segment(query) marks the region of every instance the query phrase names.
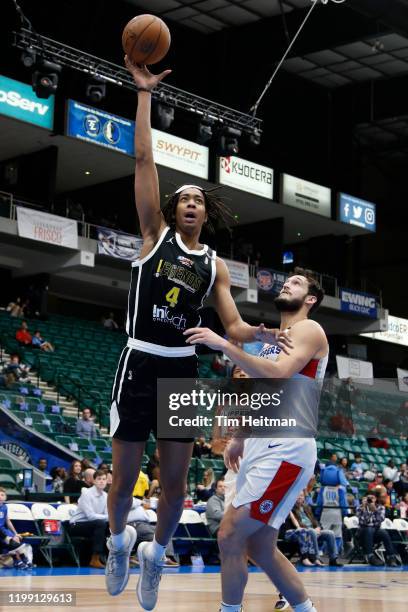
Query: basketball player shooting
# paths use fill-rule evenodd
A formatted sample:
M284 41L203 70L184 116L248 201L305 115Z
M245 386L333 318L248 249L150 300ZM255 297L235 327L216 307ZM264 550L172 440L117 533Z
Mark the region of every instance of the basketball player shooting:
M316 443L313 438L257 438L244 439L236 437L228 442L224 452L225 466L237 473L235 497L224 516L218 534L222 568L222 601L220 612L241 612L243 596L248 577L247 556L251 558L267 575L292 606L295 612L316 612L295 569L289 561L277 548L278 531L290 512L299 494L306 486L313 474L317 458ZM317 309L323 298L323 292L317 282L308 271L297 268L285 283L274 303L281 314L281 330L289 330L294 346L289 352L284 352L274 344L266 344L258 356L249 355L205 327L185 331L189 344L203 343L215 350L221 350L251 377L260 378L286 378L303 376L322 380L327 365L329 348L326 336L321 326L316 322L308 319L310 313Z
M218 197L199 186L185 185L176 190L161 211L158 176L153 157L151 130L151 91L170 71L153 76L144 65L134 65L126 56L125 61L138 89L138 99L135 134L136 167L135 172L135 191L136 205L143 241L140 257L132 266L126 328L129 338L120 358L112 392L111 417L112 454L114 479L107 498L111 535L107 543L109 554L105 570L107 590L112 595L119 595L127 585L129 574L129 556L136 540L136 530L126 523L132 500L133 488L139 474L146 441L151 431L157 435L157 379L161 377L192 378L197 377L197 360L194 346L186 344L183 332L188 328L197 328L200 324L199 310L212 289L217 311L228 335L240 342L259 340L277 342L284 352L292 347L289 335L278 330L267 330L263 325L252 327L242 321L231 295L229 274L226 265L209 246L198 243L204 225L211 230L219 221L227 223L231 214ZM143 609L152 610L156 605L165 549L178 524L182 511L193 444L192 439L180 440L158 439L162 493L159 500L156 532L153 542L142 542L138 548L140 575L137 587L137 596Z

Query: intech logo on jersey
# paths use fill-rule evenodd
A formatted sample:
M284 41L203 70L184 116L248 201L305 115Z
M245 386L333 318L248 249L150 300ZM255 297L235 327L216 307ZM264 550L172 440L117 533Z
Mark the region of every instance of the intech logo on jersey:
M153 322L160 322L171 325L179 330L186 330L186 318L182 315L171 315L170 310L168 306L161 306L153 305Z

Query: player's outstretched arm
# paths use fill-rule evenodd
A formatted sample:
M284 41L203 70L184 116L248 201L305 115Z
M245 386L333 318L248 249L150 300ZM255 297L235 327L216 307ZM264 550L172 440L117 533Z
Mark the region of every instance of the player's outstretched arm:
M227 335L233 340L240 342L252 342L256 340L269 343L276 343L281 347L284 352L288 352L292 347L291 339L286 332L281 333L279 329L274 330L265 328L263 324L257 327L249 325L243 321L231 294L231 284L229 272L225 262L221 259L217 257L216 264L216 278L213 292L215 303L215 307L223 325Z
M135 155L136 159L135 178L135 192L136 206L142 235L145 240L149 239L155 242L165 225L164 219L160 209L160 200L158 176L153 157L151 126L151 90L166 76L172 71L167 70L158 75L151 74L145 65L134 65L126 55L125 62L127 68L132 75L138 90L138 103L136 116L135 139Z
M185 331L183 335L188 336L187 343L194 344L205 344L215 350L221 350L230 358L232 362L240 366L250 376L254 378L288 378L302 371L310 360L328 351L327 339L321 327L315 321L305 320L294 325L290 330L294 345L289 354L281 353L275 362L246 353L240 348L234 345L207 328L193 328Z

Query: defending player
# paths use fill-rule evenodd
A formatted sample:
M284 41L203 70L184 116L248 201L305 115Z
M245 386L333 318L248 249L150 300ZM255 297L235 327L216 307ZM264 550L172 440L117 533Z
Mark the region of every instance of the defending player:
M139 260L133 263L126 328L129 338L120 358L112 392L111 419L112 450L114 479L107 498L111 536L106 543L110 551L106 566L106 584L110 595L120 594L127 584L129 572L129 556L136 539L136 531L126 521L132 500L132 492L138 476L146 442L151 431L156 432L156 384L159 377L189 378L198 376L195 347L186 345L183 333L187 328L200 325L199 310L212 289L217 311L229 336L240 341L274 338L284 349L290 342L285 334L250 326L242 321L230 293L230 281L227 267L208 246L198 243L203 224L211 228L215 222L228 220L228 210L218 197L198 186L183 185L171 197L161 212L158 177L153 157L150 119L151 105L151 90L171 71L166 71L157 76L150 73L145 66L134 66L126 58L126 64L138 88L138 100L135 134L136 167L135 174L135 194L137 211L144 243ZM179 521L183 505L193 441L159 439L161 493L155 539L150 543L142 543L138 549L141 572L137 587L137 596L144 610L152 610L156 604L165 549Z
M294 567L276 547L279 528L285 520L294 504L300 491L304 489L313 474L317 457L315 440L311 438L269 439L250 439L234 438L228 443L224 453L226 466L237 473L236 494L222 521L218 534L222 565L222 601L220 612L241 612L243 595L248 576L247 555L264 571L290 603L296 612L314 612L314 608ZM202 328L186 330L189 344L203 343L215 350L221 350L250 376L256 378L286 378L302 376L319 379L323 379L328 359L328 341L320 324L308 319L309 314L318 308L323 298L323 292L317 282L308 271L297 268L285 283L275 303L281 314L281 329L289 329L294 347L286 354L273 344L264 346L259 357L249 355L208 329Z

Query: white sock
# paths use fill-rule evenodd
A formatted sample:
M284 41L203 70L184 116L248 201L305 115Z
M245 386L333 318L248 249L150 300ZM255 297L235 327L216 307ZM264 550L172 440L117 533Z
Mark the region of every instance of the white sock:
M153 541L149 543L149 544L146 548L146 553L148 558L152 561L159 561L165 556L165 552L167 545L165 546L160 545L156 540L154 535Z
M241 612L242 610L242 605L241 603L237 604L227 604L221 603L221 605L220 612Z
M307 599L306 601L293 607L294 612L316 612L316 610L311 600Z
M123 530L122 532L118 534L113 534L111 531L111 536L113 547L116 549L120 549L125 548L125 547L127 543L126 530Z

